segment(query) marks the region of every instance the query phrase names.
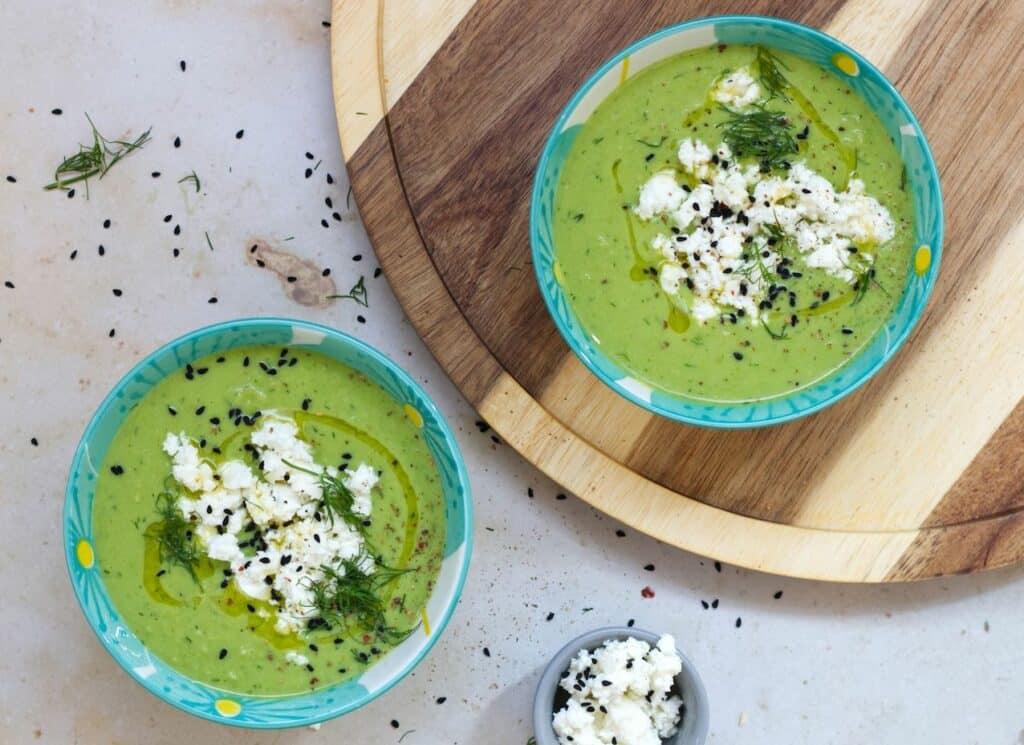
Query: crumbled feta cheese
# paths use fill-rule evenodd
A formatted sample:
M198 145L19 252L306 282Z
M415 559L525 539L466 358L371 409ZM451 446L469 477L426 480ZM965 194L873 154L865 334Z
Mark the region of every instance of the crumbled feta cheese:
M684 192L676 181L674 171L662 171L651 177L642 187L638 203L634 211L642 219L651 219L654 215L669 212L677 208L685 196Z
M581 650L571 662L567 675L559 684L571 695L567 705L553 716L553 727L561 745L604 745L615 742L633 745L661 745L662 740L675 735L681 716L682 699L671 691L675 677L683 669L672 636L663 635L654 649L639 639L611 640L595 650Z
M304 666L308 664L309 660L305 655L293 651L289 651L284 655L287 662L300 666Z
M758 101L761 97L761 90L759 85L744 66L724 76L717 82L712 91L712 96L714 100L730 108L739 109L744 108Z
M194 496L182 496L177 503L183 515L195 525L194 533L209 558L230 563L237 588L246 596L269 602L276 610L275 629L284 634L298 630L316 614L310 584L319 578L325 565L340 571L339 562L363 556L361 568L368 573L374 570L373 560L365 555L363 538L357 529L338 517L332 522L319 513L322 496L320 473L336 477L353 493L353 514L368 518L372 508L372 491L380 480L377 471L366 462L340 474L333 468L324 469L314 461L311 445L301 439L294 420L266 411L260 427L249 436L259 456L260 478L245 463L237 460L225 461L215 468L201 459L198 449L185 434L168 434L162 448L172 457L172 476ZM238 538L250 520L261 530L262 546L251 555L244 554Z
M857 251L860 271L873 259L869 250L894 238L896 225L886 207L864 193L864 183L853 178L846 189L838 193L829 181L802 162L794 163L784 175L762 174L757 166L737 163L725 142L713 150L699 139L687 138L679 144L678 159L690 182L699 181L693 188L677 183L675 173L661 170L642 186L636 213L643 221L666 217L674 233L657 233L649 244L659 257L658 276L662 290L676 297L686 288L690 315L702 324L719 316L756 323L768 316L770 302L764 303L781 267L795 259L779 254L777 235L790 239L806 266L853 283L858 275L849 258ZM723 79L717 91L727 84L742 87L745 72L738 71Z

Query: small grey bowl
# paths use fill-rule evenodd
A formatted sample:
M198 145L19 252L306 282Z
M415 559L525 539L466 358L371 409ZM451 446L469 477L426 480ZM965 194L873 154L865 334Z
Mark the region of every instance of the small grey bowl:
M533 709L534 729L537 745L559 745L557 737L553 730L552 719L556 709L555 703L562 674L567 670L572 659L582 649L594 649L608 640L621 640L632 637L645 641L654 647L657 643L659 636L650 632L635 628L619 627L610 627L595 630L578 637L567 644L555 655L542 674L536 690ZM664 741L664 745L704 745L709 727L709 707L705 688L693 664L683 655L679 653L683 668L675 680L675 691L684 701L682 720L677 734Z

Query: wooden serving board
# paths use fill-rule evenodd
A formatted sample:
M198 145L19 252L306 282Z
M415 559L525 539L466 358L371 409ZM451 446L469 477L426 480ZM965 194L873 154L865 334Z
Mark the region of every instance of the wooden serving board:
M1018 563L1024 556L1024 300L1024 74L1024 3L965 0L785 0L561 3L550 0L334 0L332 62L338 124L356 200L387 277L411 321L453 381L500 435L542 470L593 506L665 542L735 564L786 575L843 581L896 582ZM527 223L531 182L543 141L571 93L606 57L643 35L686 18L728 13L779 15L820 28L846 42L875 62L903 92L929 136L943 180L947 223L945 253L936 290L920 326L903 350L872 382L828 410L787 425L751 431L716 431L685 426L653 416L619 397L590 374L563 343L542 302L531 265Z

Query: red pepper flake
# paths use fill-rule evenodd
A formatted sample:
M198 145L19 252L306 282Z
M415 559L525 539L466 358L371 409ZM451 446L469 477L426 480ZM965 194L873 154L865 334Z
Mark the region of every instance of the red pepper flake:
M655 597L655 591L649 586L645 586L641 591L642 597L648 599Z

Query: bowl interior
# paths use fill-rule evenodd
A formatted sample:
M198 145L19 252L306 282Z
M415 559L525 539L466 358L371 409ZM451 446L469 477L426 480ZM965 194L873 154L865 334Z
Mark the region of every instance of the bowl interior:
M360 707L393 686L425 656L443 630L457 602L467 572L471 547L471 506L468 478L457 444L447 424L422 389L390 360L361 342L329 328L303 322L278 319L250 319L203 328L166 345L144 359L121 380L102 403L83 435L71 468L64 507L64 544L71 580L85 616L107 650L132 677L160 698L194 715L232 725L260 728L299 726L328 719ZM226 692L183 677L150 653L114 609L101 578L102 558L94 553L92 509L98 467L129 410L162 378L199 357L240 346L258 344L313 348L365 374L402 405L415 425L420 426L441 478L445 505L446 539L441 571L426 608L428 622L354 681L313 693L276 697L249 697Z
M687 423L726 428L752 427L780 423L815 411L835 402L861 385L898 350L920 317L935 281L941 255L943 225L941 192L935 165L921 127L900 95L875 67L839 41L807 27L779 19L748 16L725 16L686 22L643 38L605 62L578 90L559 117L543 151L534 183L530 223L532 253L541 293L564 339L589 369L616 392L652 412ZM871 105L900 151L905 165L914 213L914 246L905 284L891 317L864 349L832 376L785 396L761 401L723 405L686 399L659 390L635 378L606 356L574 315L558 278L552 227L555 195L562 166L584 122L603 100L627 77L665 58L681 52L723 43L771 46L796 54L836 74Z
M656 645L659 638L657 634L641 629L624 627L611 627L594 630L574 639L557 652L543 672L536 691L533 714L535 735L538 745L558 745L558 739L553 730L552 721L553 714L563 706L568 697L559 685L562 675L578 652L583 649L594 649L609 640L621 640L631 637L645 641L652 646ZM677 734L664 742L668 745L702 745L705 741L709 727L710 715L706 691L695 667L681 652L677 652L682 662L682 669L675 681L675 692L683 699L682 720Z

